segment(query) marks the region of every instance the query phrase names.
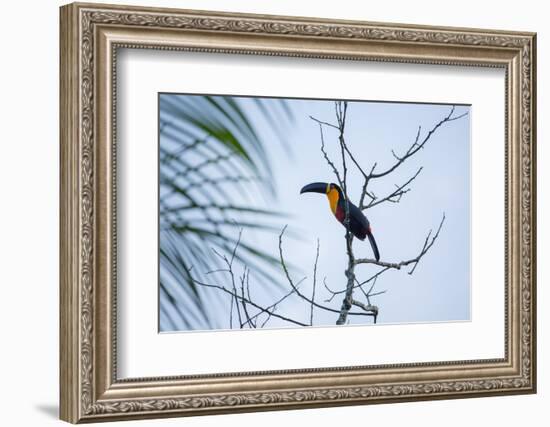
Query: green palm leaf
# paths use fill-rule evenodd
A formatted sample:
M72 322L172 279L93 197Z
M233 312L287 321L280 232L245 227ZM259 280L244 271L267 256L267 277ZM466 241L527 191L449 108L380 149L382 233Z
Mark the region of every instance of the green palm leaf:
M239 230L264 236L275 235L280 231L283 215L268 208L266 202L276 196L272 180L272 171L265 145L266 134L271 138L276 137L285 145L283 128L292 122L292 113L284 100L273 99L161 94L159 101L160 114L159 185L160 242L159 259L161 267L160 282L160 330L208 329L217 322L212 307L211 299L216 297L197 287L192 279L221 267L220 260L216 253L231 253L237 243ZM266 289L276 289L279 284L277 280L278 258L263 250L257 243L241 241L235 259L252 270L258 283ZM268 129L257 129L257 122L269 123Z

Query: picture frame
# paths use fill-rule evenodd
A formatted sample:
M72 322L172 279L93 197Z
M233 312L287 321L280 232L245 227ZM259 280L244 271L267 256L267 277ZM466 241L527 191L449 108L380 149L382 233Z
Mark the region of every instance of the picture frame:
M136 7L75 3L60 8L60 156L60 418L72 423L269 410L274 410L487 396L536 392L536 37L535 33L393 24ZM504 224L504 274L503 357L462 360L347 365L234 372L216 371L206 374L119 378L118 346L123 340L117 327L117 309L124 303L117 292L117 260L121 255L117 239L117 224L124 219L117 216L117 174L121 159L117 157L117 83L117 56L122 49L316 59L321 67L330 60L455 67L499 68L505 73L502 95L505 107L503 152Z

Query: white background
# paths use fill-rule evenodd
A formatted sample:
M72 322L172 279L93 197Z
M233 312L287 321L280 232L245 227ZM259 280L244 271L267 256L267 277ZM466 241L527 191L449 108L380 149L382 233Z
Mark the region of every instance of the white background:
M2 328L2 350L0 358L2 425L56 425L58 393L58 178L58 5L57 1L27 1L3 6L1 88L0 188L2 199L0 214L0 317ZM550 356L549 339L545 334L550 318L544 307L550 296L544 286L550 271L544 260L550 246L541 236L548 235L548 223L543 221L550 216L550 196L545 190L550 174L539 167L539 307L538 338L539 362L539 394L535 395L387 405L260 413L155 421L128 422L123 425L177 425L200 426L231 425L248 426L289 424L338 425L356 422L392 426L405 421L410 426L518 425L541 426L547 424L550 378L545 363ZM364 3L351 0L332 2L281 0L266 2L230 0L144 1L134 0L137 4L295 15L314 15L322 17L539 31L538 117L548 117L550 113L547 84L543 77L550 74L548 31L543 2L525 0L521 3L501 1L482 2L465 0L443 7L439 1L410 2L402 1ZM550 161L550 152L542 142L548 139L548 127L539 119L539 166Z
M117 263L119 324L118 374L121 378L320 367L499 358L504 356L504 298L504 241L502 231L504 227L504 97L504 70L491 69L442 67L379 63L351 63L347 61L333 61L330 67L319 66L317 61L285 58L247 57L228 61L224 55L216 55L125 50L118 57L118 134L119 158L124 160L119 167L118 238L119 258ZM472 207L472 321L433 324L385 325L380 327L314 328L220 332L199 332L182 334L157 334L157 266L153 261L158 255L157 177L158 153L157 92L233 93L253 95L266 94L266 90L277 96L367 98L400 101L454 102L472 105ZM353 343L353 351L342 351L341 346L327 344L341 341ZM430 73L430 86L418 85L418 77ZM212 348L228 349L221 358ZM339 84L320 86L319 82L339 81ZM494 164L492 173L486 173L486 164Z

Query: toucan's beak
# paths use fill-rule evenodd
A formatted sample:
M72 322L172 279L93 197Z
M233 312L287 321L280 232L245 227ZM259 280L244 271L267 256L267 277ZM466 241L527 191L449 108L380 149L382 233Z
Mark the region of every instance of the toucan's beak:
M327 189L329 185L328 183L320 182L314 182L316 183L311 183L305 186L301 189L300 194L302 194L308 192L315 192L325 194L327 193Z

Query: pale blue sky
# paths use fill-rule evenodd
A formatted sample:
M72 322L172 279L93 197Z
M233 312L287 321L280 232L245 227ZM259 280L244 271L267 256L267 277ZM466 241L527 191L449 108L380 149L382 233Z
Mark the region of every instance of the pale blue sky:
M366 211L381 253L381 261L396 262L416 257L430 228L436 229L445 211L446 221L438 240L411 276L406 270L386 272L378 282L375 289L387 292L373 298L372 302L380 307L378 324L442 321L462 321L470 319L470 115L444 125L433 135L425 147L388 177L374 181L370 188L377 196L382 196L407 180L423 165L423 170L411 185L411 191L403 196L399 203L386 203ZM287 212L290 217L272 222L280 228L286 224L300 234L300 239L285 238L285 257L303 270L294 272L296 280L308 276L301 289L309 296L317 238L321 244L318 271L320 282L324 277L332 289L342 289L345 285L344 271L347 261L343 228L331 214L325 195L317 194L299 195L301 187L311 182L336 180L320 151L319 127L308 116L335 123L334 102L321 100L288 100L295 121L293 125L282 128L292 153L290 157L260 114L251 99L239 98L238 103L247 111L264 140L272 166L277 192L277 201L258 199L257 206ZM409 104L377 102L349 102L346 129L347 144L364 169L370 169L375 161L379 172L395 162L391 150L401 155L415 139L418 126L422 126L421 137L450 112L451 105ZM243 240L258 244L278 255L278 235L244 230ZM309 305L296 297L279 306L279 313L304 319L309 316ZM363 178L351 166L348 184L351 201L358 203ZM325 128L325 141L331 158L339 160L336 130ZM335 314L316 309L314 325L334 325ZM373 257L368 243L355 240L354 245L356 257ZM355 270L359 279L369 277L380 268L362 264ZM261 289L253 289L259 301L268 303L279 295L261 293ZM328 297L327 291L318 283L316 300L322 301ZM350 323L372 323L372 318L350 317ZM326 305L339 309L342 299L336 298ZM273 327L289 326L274 318L269 325ZM456 115L469 111L470 107L456 106Z

